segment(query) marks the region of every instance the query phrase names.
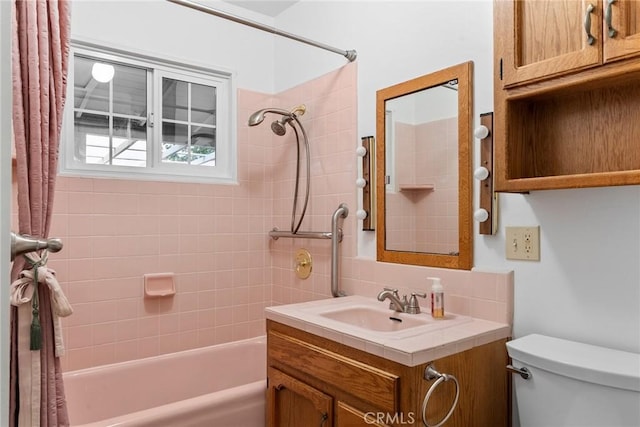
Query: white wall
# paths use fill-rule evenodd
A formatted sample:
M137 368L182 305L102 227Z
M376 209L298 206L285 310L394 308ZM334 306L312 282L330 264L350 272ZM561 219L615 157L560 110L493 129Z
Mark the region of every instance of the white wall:
M496 236L475 236L475 267L515 270L515 337L537 332L640 353L640 189L636 186L535 192L528 195L500 194L499 230ZM356 49L358 53L358 136L375 135L375 90L448 66L469 60L474 61L474 124L479 122L479 114L493 110L492 83L492 2L488 0L466 1L342 1L338 2L303 0L277 17L276 27L344 49ZM277 91L343 65L346 60L338 55L279 39L276 43L275 79ZM505 225L541 225L541 262L505 261ZM375 254L374 232L359 232L359 255L373 258ZM477 166L479 153L476 144L474 160Z
M180 5L158 0L117 1L113 0L72 0L72 38L78 38L118 48L131 49L147 54L235 72L237 87L267 93L274 93L274 39L270 34ZM273 27L273 19L238 8L224 2L209 0L201 3L235 15L243 14L245 18Z

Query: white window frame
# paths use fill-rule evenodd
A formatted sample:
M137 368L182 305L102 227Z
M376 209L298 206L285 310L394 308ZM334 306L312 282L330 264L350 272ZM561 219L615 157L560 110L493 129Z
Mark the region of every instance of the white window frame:
M169 58L159 58L145 53L105 47L81 40L72 40L69 60L67 92L60 147L59 175L66 176L100 177L120 179L237 184L237 162L236 95L234 73L224 70L215 70L205 66ZM147 134L147 167L89 164L74 159L74 60L76 54L146 69L148 74L147 85L147 117L148 121ZM162 151L161 137L162 127L162 103L161 94L163 77L216 87L216 166L208 166L169 164L161 161Z

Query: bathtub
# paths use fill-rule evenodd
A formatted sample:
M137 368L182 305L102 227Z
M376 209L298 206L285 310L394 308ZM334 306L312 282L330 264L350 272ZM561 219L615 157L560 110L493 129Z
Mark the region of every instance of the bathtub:
M266 365L266 337L260 337L169 354L69 372L64 374L65 389L71 426L96 427L116 426L121 427L143 426L154 427L263 427L265 423Z

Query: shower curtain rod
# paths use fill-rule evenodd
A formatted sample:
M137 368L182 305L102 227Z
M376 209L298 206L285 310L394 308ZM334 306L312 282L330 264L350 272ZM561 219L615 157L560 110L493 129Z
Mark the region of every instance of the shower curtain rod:
M343 56L352 62L356 59L358 53L354 50L342 50L329 46L325 44L308 39L289 33L277 29L273 27L267 26L254 21L244 19L237 16L220 11L189 0L167 0L167 1L220 17L229 20L280 36L284 37L339 54Z

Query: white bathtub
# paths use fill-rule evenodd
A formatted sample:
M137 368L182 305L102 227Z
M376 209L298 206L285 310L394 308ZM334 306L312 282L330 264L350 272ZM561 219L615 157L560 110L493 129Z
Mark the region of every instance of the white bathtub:
M154 427L264 427L265 421L266 366L266 337L250 339L186 351L64 373L64 381L71 426L96 427L116 426L121 427L143 426Z

